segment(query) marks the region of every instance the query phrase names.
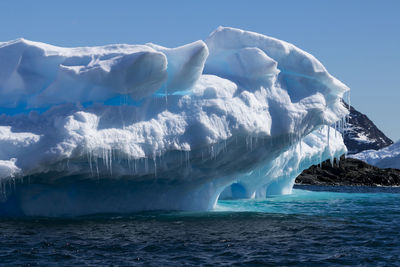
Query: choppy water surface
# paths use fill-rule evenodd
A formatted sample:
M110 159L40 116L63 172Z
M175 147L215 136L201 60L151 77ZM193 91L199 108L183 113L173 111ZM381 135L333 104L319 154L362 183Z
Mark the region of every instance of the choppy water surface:
M148 266L185 265L255 265L259 264L276 265L368 265L375 266L400 265L400 188L385 188L371 189L336 187L302 187L295 189L293 195L272 197L261 201L245 200L219 201L216 211L204 213L160 212L143 213L126 216L98 216L70 219L31 218L27 219L0 219L1 236L0 241L0 266L14 265L39 266L58 265L107 265L122 266L140 264ZM326 192L320 190L331 190Z

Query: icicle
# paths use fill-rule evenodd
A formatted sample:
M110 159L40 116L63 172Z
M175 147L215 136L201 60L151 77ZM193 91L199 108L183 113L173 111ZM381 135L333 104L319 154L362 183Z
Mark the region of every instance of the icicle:
M91 173L91 176L94 176L93 173L92 163L91 154L90 150L88 148L87 152L87 156L90 169Z
M110 154L109 159L109 166L110 174L112 177L112 164L113 158L112 160L113 156L113 151L111 148L109 151Z
M107 153L105 148L103 148L102 151L102 155L103 163L104 167L108 170L108 151Z
M325 126L327 127L327 140L328 150L330 147L330 127L329 126Z
M335 139L337 136L337 123L336 121L334 125L335 127Z
M153 155L154 170L154 176L157 177L157 164L156 159L157 161L157 156L155 155Z
M351 99L350 95L350 91L348 91L347 94L347 100L349 112L350 112L351 108L351 104L350 102L351 100L350 97ZM350 119L350 113L346 116L347 118L347 123L349 123Z
M214 149L212 144L209 149L209 152L211 159L214 159Z
M253 140L252 136L248 135L247 137L246 135L246 150L248 151L252 151L253 149Z
M96 166L97 178L98 180L100 178L99 169L98 157L97 156L95 161L96 162L94 162Z

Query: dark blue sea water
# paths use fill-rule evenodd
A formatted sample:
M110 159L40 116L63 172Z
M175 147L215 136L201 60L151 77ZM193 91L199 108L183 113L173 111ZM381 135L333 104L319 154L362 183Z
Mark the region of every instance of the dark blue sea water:
M220 201L215 211L203 213L167 212L157 212L134 214L128 216L106 215L69 219L32 218L26 219L0 219L0 266L83 266L130 266L134 265L155 266L202 265L209 266L226 265L317 266L347 265L372 266L400 266L400 188L320 187L305 186L294 190L293 195L271 197L264 200L242 200Z

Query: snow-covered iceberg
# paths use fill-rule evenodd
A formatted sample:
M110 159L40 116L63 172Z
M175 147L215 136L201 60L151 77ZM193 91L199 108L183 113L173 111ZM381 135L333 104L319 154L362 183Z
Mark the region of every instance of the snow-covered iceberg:
M389 146L379 150L367 150L354 155L350 155L350 157L361 160L370 164L376 166L380 168L393 168L400 169L400 140L395 143Z
M340 128L348 111L340 101L349 88L332 76L316 58L291 44L263 35L231 28L218 27L206 40L171 49L152 44L140 45L111 45L100 47L63 48L21 39L0 44L0 166L0 176L3 192L0 207L0 214L59 216L68 216L112 212L128 212L159 209L182 210L205 210L213 208L222 191L222 197L262 197L270 193L288 193L297 174L311 165L326 159L341 156L346 150L341 135L331 127Z

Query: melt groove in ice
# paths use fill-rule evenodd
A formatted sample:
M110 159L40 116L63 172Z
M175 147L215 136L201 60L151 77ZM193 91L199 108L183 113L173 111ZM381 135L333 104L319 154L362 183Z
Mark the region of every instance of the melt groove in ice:
M3 192L0 208L0 214L59 216L69 216L109 212L128 212L157 209L188 210L210 210L219 197L264 197L269 194L290 193L295 177L304 169L325 159L337 157L346 152L341 135L335 129L342 128L347 111L341 101L348 87L328 73L324 66L313 56L289 43L259 34L232 28L219 27L204 41L198 41L176 48L166 48L154 44L136 45L121 44L98 47L64 48L22 39L0 43L0 174Z

